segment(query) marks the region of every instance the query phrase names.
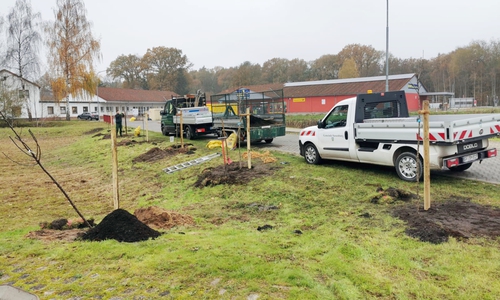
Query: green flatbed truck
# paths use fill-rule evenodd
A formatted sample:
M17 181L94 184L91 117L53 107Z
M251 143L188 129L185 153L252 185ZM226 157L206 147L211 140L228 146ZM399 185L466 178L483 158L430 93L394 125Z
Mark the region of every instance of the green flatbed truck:
M210 103L206 104L211 110L213 118L213 128L218 136L227 136L234 132L240 132L240 141L247 140L247 119L246 112L248 107L250 114L250 142L257 142L264 141L271 144L274 138L286 135L285 110L285 105L283 97L283 90L273 90L262 92L256 92L243 88L229 94L219 94L210 96Z

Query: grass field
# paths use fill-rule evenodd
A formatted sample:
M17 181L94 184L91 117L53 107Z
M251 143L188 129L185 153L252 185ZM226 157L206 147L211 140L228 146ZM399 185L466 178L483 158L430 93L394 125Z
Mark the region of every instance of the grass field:
M156 206L194 218L195 225L174 227L155 240L133 243L122 243L112 240L97 242L73 241L45 241L27 238L27 233L40 230L40 222L79 217L46 174L15 146L9 138L13 133L3 127L0 131L0 171L2 175L0 183L0 284L10 284L36 294L42 299L498 299L500 295L500 240L481 237L460 240L452 238L446 243L436 244L422 242L405 234L406 223L392 216L391 210L406 203L391 201L372 203L377 187L391 187L422 194L422 185L400 181L394 173L386 169L353 167L344 164L308 165L299 157L277 152L270 153L276 158L274 174L239 185L221 185L199 188L193 186L203 169L222 165L221 158L171 174L161 171L165 167L220 151L206 148L207 140L190 141L196 149L193 154L180 154L153 162L133 163L134 159L154 147L166 148L171 145L168 138L152 132L148 138L127 136L118 141L131 140L118 147L120 207L132 213L139 208ZM108 125L98 122L59 122L57 127L31 128L40 145L43 165L66 191L86 218L94 218L97 224L113 210L112 170L110 140L102 137L110 132ZM500 206L497 185L435 176L432 182L432 202L436 203L455 197L486 205ZM21 128L21 136L35 149L26 128ZM238 150L230 152L232 160L238 162ZM258 226L272 225L272 230L258 231ZM275 206L279 209L259 210L261 206ZM423 200L419 199L410 203L418 207Z

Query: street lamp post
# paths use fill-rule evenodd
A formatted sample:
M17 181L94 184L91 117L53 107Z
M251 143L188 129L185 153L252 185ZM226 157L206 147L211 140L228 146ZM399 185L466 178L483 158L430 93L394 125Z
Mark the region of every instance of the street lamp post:
M389 91L389 84L388 80L389 72L389 63L388 59L389 53L389 0L387 0L386 3L387 3L386 6L386 81L385 90L386 92Z
M106 71L107 70L101 70L96 73L97 80L96 89L97 106L98 110L97 111L97 113L100 121L100 103L98 94L99 88L99 79L98 74L99 74Z

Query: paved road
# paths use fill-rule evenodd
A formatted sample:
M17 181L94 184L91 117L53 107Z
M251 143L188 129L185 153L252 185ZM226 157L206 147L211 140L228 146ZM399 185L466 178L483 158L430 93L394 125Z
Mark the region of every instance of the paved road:
M485 160L481 163L475 162L470 169L459 173L450 172L449 170L445 169L438 171L432 171L432 173L437 173L443 175L492 183L500 184L500 157L497 157ZM263 143L254 145L255 147L286 152L299 156L298 137L299 129L287 128L287 135L283 137L278 137L270 144ZM147 124L147 128L152 131L160 132L160 125L158 121L149 121ZM131 122L127 120L127 126L135 128L140 125L143 130L146 126L145 121L137 121ZM490 148L494 147L500 150L500 142L494 141L496 142L490 142Z

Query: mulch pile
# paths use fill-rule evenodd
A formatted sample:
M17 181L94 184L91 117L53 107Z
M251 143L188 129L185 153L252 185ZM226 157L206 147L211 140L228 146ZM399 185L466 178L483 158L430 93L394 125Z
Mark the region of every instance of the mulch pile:
M138 220L138 218L123 209L118 209L107 215L107 216L96 226L88 230L81 238L82 240L93 241L101 241L110 239L114 239L120 242L138 242L147 240L151 238L153 239L158 237L162 234Z

